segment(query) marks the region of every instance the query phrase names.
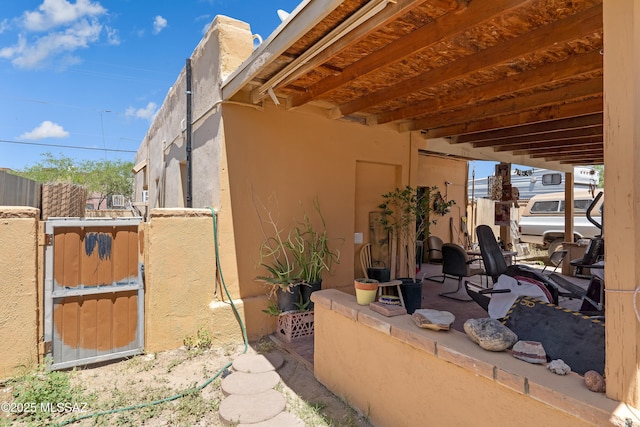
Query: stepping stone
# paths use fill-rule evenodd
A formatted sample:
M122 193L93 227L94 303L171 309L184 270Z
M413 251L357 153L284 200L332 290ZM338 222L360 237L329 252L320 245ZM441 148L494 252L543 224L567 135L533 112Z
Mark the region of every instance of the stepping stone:
M269 390L265 392L249 395L231 395L227 397L221 402L219 410L219 416L224 425L235 425L243 423L252 424L264 422L272 419L285 410L286 402L285 397L280 393L274 390Z
M258 423L250 424L239 424L238 427L304 427L305 423L293 414L286 412L282 412L275 417L273 419Z
M233 362L233 368L237 371L248 373L259 373L271 371L274 371L281 367L284 362L283 356L278 353L269 353L265 355L257 354L243 354L237 357Z
M274 371L267 371L269 372L256 373L235 372L223 379L221 384L221 388L225 396L233 394L244 395L261 393L274 388L280 382L280 376Z

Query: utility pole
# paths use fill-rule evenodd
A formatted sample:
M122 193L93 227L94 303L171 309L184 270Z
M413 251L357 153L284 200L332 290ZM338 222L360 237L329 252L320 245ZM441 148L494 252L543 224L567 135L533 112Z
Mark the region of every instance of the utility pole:
M106 146L104 133L103 118L103 113L109 113L112 111L110 110L101 110L99 111L100 117L100 121L102 138L103 148L104 148L105 160L107 160L107 150Z

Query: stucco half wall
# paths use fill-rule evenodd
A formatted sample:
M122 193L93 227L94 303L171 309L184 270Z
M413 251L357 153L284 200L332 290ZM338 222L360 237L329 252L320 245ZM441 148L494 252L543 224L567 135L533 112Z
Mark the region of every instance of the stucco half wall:
M151 211L151 217L144 230L145 242L145 348L147 352L159 351L181 347L186 336L195 336L198 330L203 328L210 334L213 344L219 346L232 343L242 342L242 333L229 299L217 274L215 246L212 215L210 209L156 209ZM226 284L235 306L248 330L249 337L254 338L264 335L274 328L273 321L260 310L267 307L266 296L240 299L235 271L224 271ZM224 237L219 243L220 251L228 250L229 242Z
M29 368L38 362L37 346L38 340L38 282L37 278L38 264L38 248L37 243L39 210L35 208L2 206L0 212L0 246L0 291L3 297L2 307L0 311L0 378L7 378L18 374L21 368Z
M353 296L336 290L324 290L312 295L315 305L315 338L314 373L320 382L367 416L377 426L493 426L517 425L521 427L610 425L610 419L618 404L602 395L588 391L581 376L572 373L566 376L557 376L540 365L533 365L514 358L505 352L500 353L484 351L459 331L432 331L418 328L409 315L385 317L357 304Z

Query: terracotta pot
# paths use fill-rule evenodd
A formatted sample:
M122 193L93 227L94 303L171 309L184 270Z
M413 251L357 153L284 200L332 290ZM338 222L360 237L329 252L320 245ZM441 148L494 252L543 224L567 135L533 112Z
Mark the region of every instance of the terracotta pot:
M368 305L375 300L378 288L378 281L373 279L366 279L362 278L354 280L354 285L356 292L356 297L358 305Z

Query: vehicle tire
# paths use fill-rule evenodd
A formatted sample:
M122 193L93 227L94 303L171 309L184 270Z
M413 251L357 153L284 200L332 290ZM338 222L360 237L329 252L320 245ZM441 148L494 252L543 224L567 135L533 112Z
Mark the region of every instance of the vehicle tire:
M549 244L548 253L550 257L556 250L559 250L563 248L563 244L564 240L562 239L556 239Z

